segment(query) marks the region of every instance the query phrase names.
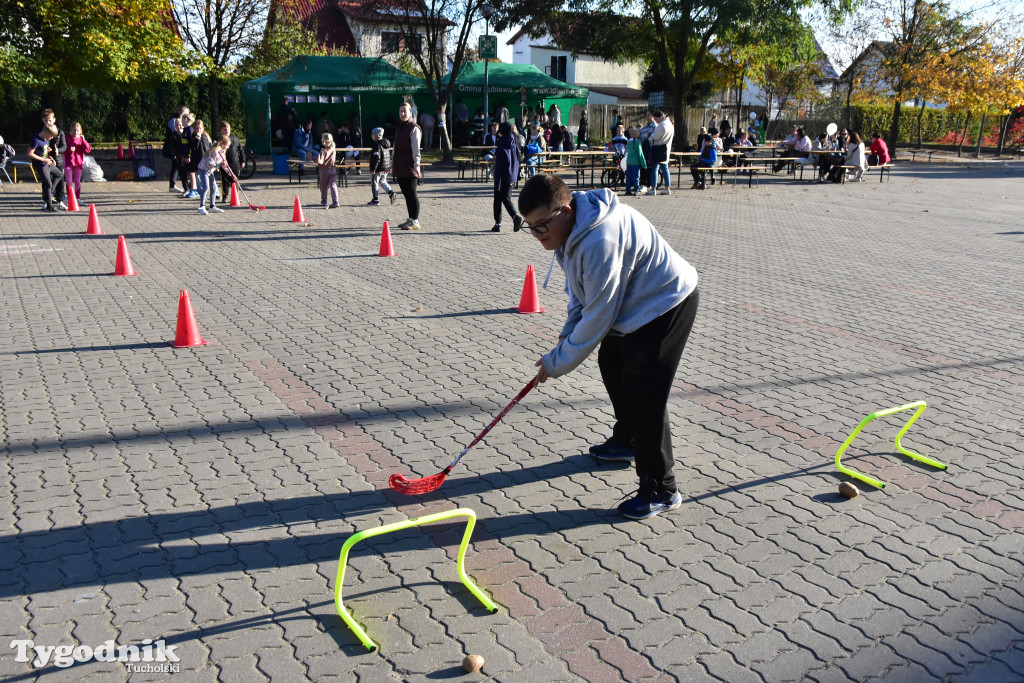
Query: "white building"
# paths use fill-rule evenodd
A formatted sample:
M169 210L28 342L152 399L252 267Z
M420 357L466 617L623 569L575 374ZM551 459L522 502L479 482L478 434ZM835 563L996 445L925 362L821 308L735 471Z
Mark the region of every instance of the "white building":
M645 69L640 63L620 64L592 55L581 54L574 58L569 50L559 47L555 39L546 34L538 38L531 38L527 32L527 25L506 42L513 47L513 64L532 64L551 76L568 84L589 88L588 104L647 104L647 99L640 88Z

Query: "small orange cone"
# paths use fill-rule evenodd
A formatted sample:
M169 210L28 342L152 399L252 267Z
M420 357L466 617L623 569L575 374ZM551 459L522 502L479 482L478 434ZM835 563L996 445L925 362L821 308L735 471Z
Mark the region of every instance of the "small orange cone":
M69 212L79 212L81 211L77 196L72 185L68 184L67 187L68 209Z
M386 220L383 224L383 230L381 239L380 248L378 256L385 257L397 256L394 250L389 229L389 225Z
M134 276L138 274L133 270L132 263L127 248L124 236L118 236L118 243L114 276Z
M516 310L520 313L542 313L546 311L540 307L535 275L533 265L529 265L527 269L524 285L519 306Z
M229 202L229 207L237 207L241 206L238 196L236 183L232 182L230 187Z
M191 305L187 290L181 289L179 295L179 304L175 340L167 342L175 348L183 348L199 346L208 344L208 341L201 339L195 315Z
M86 234L95 235L100 235L104 234L100 226L96 209L95 204L90 204L89 215Z
M116 155L117 160L124 160L125 156L123 148L121 144L122 143L118 143L117 152L117 157Z
M301 222L305 222L304 218L301 204L298 196L296 195L294 200L293 215L292 222L296 223Z
M125 159L134 159L135 153L133 142L134 141L130 141L126 155Z

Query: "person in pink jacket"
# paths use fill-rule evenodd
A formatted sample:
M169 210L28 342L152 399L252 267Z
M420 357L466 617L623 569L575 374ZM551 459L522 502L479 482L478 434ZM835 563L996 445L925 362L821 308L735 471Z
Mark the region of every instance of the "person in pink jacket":
M66 139L67 147L64 153L66 180L68 187L73 185L76 198L81 198L81 178L84 165L84 155L92 152L90 143L84 138L81 123L73 122L70 127L70 134Z

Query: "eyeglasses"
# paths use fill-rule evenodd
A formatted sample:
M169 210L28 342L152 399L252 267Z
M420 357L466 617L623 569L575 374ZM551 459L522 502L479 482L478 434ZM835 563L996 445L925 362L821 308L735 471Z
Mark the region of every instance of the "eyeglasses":
M549 224L559 216L563 212L559 209L557 212L546 220L532 225L524 221L522 225L523 231L539 235L547 233Z

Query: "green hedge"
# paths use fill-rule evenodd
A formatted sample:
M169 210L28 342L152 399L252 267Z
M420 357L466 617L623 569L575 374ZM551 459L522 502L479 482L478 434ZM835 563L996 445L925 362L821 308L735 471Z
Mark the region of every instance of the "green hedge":
M79 121L88 140L92 142L163 139L167 122L181 105L187 105L211 130L208 84L206 78L192 77L180 83L166 83L146 91L95 91L84 88L63 88L63 122L65 127L73 121ZM5 113L3 128L0 133L8 143L17 147L26 146L39 128L40 111L54 105L52 93L0 81L0 105ZM220 117L232 123L232 133L244 138L241 91L242 79L238 77L221 81L219 91Z
M893 109L892 105L853 106L854 129L861 131L863 135L870 136L874 131L887 137L891 126ZM957 115L944 109L934 109L926 108L921 121L921 139L926 142L941 137L956 127ZM898 142L904 144L917 143L917 117L920 109L914 107L902 107L901 112ZM976 117L975 124L980 123L980 116Z

